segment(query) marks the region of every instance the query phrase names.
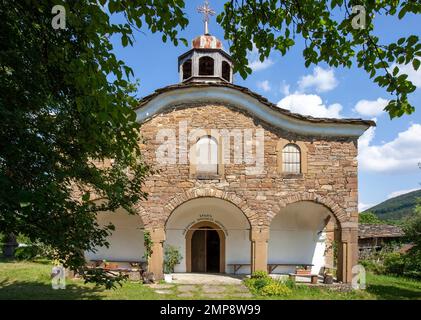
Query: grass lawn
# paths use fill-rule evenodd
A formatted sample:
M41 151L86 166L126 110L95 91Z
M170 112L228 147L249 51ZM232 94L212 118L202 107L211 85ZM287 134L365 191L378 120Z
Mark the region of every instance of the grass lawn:
M51 265L49 261L39 262L21 262L0 260L0 299L147 299L178 299L177 286L173 286L172 294L164 296L154 292L151 288L135 282L125 282L122 287L114 290L106 290L90 284L85 284L80 280L66 279L66 290L52 290L50 279ZM421 299L421 282L403 278L368 274L367 279L367 290L342 293L329 290L300 286L294 289L292 295L285 297L276 297L276 299L391 299ZM202 299L199 286L196 295L192 299ZM269 299L266 297L256 297L256 299ZM228 296L222 296L219 298L231 298Z

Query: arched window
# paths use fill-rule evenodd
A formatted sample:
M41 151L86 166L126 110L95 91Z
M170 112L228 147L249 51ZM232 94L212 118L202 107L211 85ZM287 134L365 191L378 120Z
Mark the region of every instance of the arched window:
M298 146L294 144L288 144L283 148L282 153L282 168L283 172L288 173L301 173L301 154L300 150Z
M214 59L208 56L204 56L199 59L199 75L214 75Z
M211 175L218 174L218 145L216 139L210 136L204 136L197 141L196 146L196 162L197 168L196 170L197 174L207 175Z
M223 61L222 64L222 78L228 81L230 81L231 72L229 63L225 61Z
M183 76L183 80L190 78L192 75L192 61L193 60L189 59L185 61L182 66Z

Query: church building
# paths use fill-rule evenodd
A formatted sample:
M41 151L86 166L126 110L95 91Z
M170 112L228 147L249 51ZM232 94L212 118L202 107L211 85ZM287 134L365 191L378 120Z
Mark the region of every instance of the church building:
M352 269L358 262L358 177L357 166L358 138L375 122L358 119L342 119L318 118L296 114L280 108L260 95L233 83L233 63L229 54L223 49L221 41L209 33L206 26L205 33L192 40L192 48L178 58L179 83L159 89L139 102L136 112L141 128L143 160L155 171L146 178L144 189L148 194L147 200L141 201L136 206L137 215L129 215L121 210L114 213L104 213L97 216L101 224L111 222L117 227L109 239L110 247L86 253L87 260L128 261L141 261L145 251L143 232L148 231L151 235L153 252L148 262L148 268L158 279L163 277L164 251L167 244L177 248L183 258L175 268L175 272L247 274L260 269L275 274L287 274L300 265L311 266L311 273L319 273L322 268L335 268L337 281L352 282Z

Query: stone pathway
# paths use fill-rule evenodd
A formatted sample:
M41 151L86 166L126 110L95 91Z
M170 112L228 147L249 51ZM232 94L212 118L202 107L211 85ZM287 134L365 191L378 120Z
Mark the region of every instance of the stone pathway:
M178 284L206 284L211 285L222 284L226 285L231 284L242 284L242 280L244 279L244 276L240 275L215 274L204 273L173 273L173 283Z
M188 299L246 299L254 297L242 283L237 283L235 284L216 284L212 285L208 284L157 284L147 285L151 288L165 299L171 295L177 298Z

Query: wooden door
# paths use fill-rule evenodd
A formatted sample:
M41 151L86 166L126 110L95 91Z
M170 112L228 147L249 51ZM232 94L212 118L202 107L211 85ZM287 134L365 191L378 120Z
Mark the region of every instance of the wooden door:
M206 230L196 230L193 234L191 242L191 260L192 265L191 272L206 272Z

